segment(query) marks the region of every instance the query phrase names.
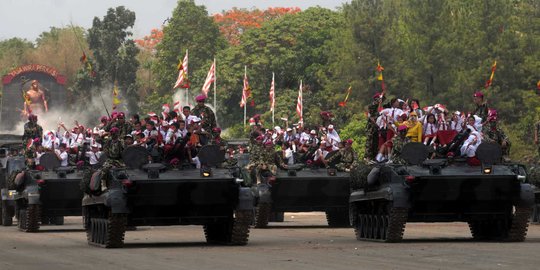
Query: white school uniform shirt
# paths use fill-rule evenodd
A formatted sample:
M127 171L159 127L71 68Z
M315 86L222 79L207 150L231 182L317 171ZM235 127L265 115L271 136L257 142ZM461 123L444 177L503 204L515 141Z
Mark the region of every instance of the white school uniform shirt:
M436 122L435 124L430 123L426 123L424 126L424 136L436 135L435 134L437 133L438 129Z
M61 167L65 167L68 166L68 155L66 151L62 152L59 151L61 150L56 149L55 152L59 155L60 161L60 165Z
M98 163L100 158L102 154L101 150L95 153L91 151L87 151L85 154L85 156L89 158L89 161L90 165L94 165Z
M398 121L400 116L404 113L403 110L402 110L398 108L386 108L381 111L381 114L385 114L388 115L392 122L396 122Z

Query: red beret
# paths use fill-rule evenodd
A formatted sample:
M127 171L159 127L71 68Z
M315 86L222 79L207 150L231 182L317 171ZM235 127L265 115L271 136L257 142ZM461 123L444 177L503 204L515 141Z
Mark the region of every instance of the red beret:
M198 102L205 101L207 97L205 95L201 94L199 95L195 98L196 102Z
M478 91L474 93L473 96L474 97L479 97L483 98L484 96L482 92Z

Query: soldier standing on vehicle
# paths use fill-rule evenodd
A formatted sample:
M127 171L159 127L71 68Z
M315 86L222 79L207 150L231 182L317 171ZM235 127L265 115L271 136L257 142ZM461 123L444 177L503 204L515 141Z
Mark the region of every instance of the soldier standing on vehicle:
M508 158L511 144L509 139L504 132L504 131L497 126L497 114L496 110L491 110L489 115L487 119L488 121L488 125L484 125L482 129L483 137L483 141L490 143L496 143L500 145L503 153L503 157Z
M206 96L201 94L201 95L197 96L196 99L197 105L192 109L191 114L200 118L201 120L201 125L205 132L211 133L213 128L217 127L215 115L213 111L209 107L204 104L206 99Z
M133 128L131 124L130 123L125 121L125 115L123 112L119 112L116 117L116 122L111 126L113 127L117 127L119 130L119 136L120 138L124 138L127 135L131 134Z
M107 158L102 167L102 175L101 173L102 186L107 186L108 175L110 174L110 169L118 167L123 167L124 165L122 158L122 153L124 149L123 142L119 138L119 129L116 127L112 127L109 132L111 137L105 143L103 147L103 151Z
M401 125L396 129L398 130L398 134L392 140L391 159L393 164L406 164L405 160L401 157L401 155L404 145L410 142L410 138L406 136L407 132L408 129L406 125Z
M328 163L337 162L335 166L337 170L341 171L350 172L351 168L355 166L357 159L357 155L352 148L353 140L349 139L345 141L345 148L339 149L337 153L332 156L328 159L323 161L328 167Z
M43 128L38 124L37 123L38 120L37 115L31 114L28 117L28 121L24 126L24 132L22 138L23 148L26 148L30 139L33 140L37 138L41 139L43 135Z
M368 107L368 113L366 127L366 136L365 153L364 158L368 160L374 160L378 152L378 126L376 122L378 117L378 109L382 101L380 93L376 93L373 97L373 101Z

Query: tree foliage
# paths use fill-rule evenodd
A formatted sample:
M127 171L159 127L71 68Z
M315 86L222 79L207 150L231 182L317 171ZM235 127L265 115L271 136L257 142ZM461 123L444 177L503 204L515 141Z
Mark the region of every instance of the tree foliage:
M251 28L260 28L264 22L281 17L286 14L293 14L302 11L297 7L271 7L265 10L253 9L252 10L236 8L213 15L214 20L219 26L220 31L230 44L237 45L240 43L240 36Z
M127 107L129 111L137 111L138 94L136 82L136 74L139 64L136 58L139 51L133 40L129 38L133 34L128 30L133 27L136 18L135 13L121 6L114 9L110 8L102 19L94 17L92 28L89 29L87 38L89 46L93 53L95 61L96 77L96 83L99 85L113 85L116 81L123 97L127 102Z
M184 58L186 50L189 50L189 78L192 88L192 92L197 93L204 81L208 69L213 59L218 51L225 47L226 42L220 34L217 26L210 16L209 16L205 7L196 5L193 0L179 0L177 5L168 24L163 27L163 40L157 46L156 61L153 67L153 74L155 74L156 87L159 94L171 93L178 74L177 64Z

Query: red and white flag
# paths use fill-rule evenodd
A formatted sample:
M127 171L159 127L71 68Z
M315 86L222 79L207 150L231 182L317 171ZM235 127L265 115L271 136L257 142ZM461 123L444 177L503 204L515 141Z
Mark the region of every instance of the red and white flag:
M247 74L247 70L245 70L244 80L243 83L242 98L240 103L240 107L244 107L247 103L247 101L251 93L251 89L249 85Z
M208 96L208 92L210 91L210 87L215 80L215 62L213 62L208 73L204 84L202 88L202 92L207 98Z
M270 102L270 111L274 111L275 103L275 89L274 72L273 75L270 90L269 96Z
M188 88L190 87L188 77L188 52L186 49L186 54L182 62L183 63L179 63L178 68L179 72L178 77L173 88L175 89L178 88Z
M297 101L297 105L296 110L297 114L299 117L299 122L303 123L303 104L302 89L303 91L302 81L300 81L299 93Z

